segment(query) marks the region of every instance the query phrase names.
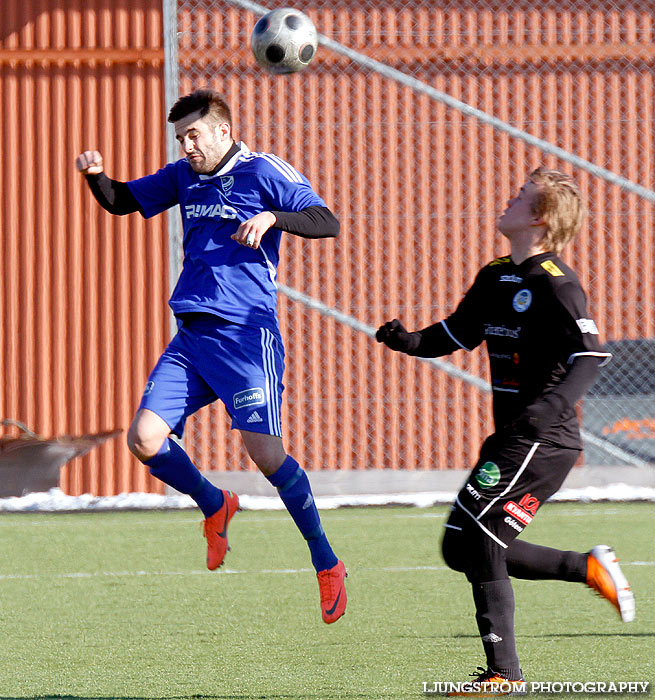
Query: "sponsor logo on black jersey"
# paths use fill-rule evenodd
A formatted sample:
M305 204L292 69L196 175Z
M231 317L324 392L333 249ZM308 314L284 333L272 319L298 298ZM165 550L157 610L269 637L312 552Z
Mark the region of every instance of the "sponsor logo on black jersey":
M469 483L467 483L465 488L468 493L476 500L480 500L481 496L481 494Z
M505 264L510 262L511 258L509 256L505 257L501 257L496 259L489 263L489 267Z
M523 280L523 278L515 275L514 274L510 274L508 275L501 275L499 279L500 279L500 282L504 282L521 283Z
M490 336L495 336L515 338L519 338L521 327L517 327L516 329L508 328L504 325L500 326L496 326L489 324L485 324L485 335Z
M535 515L540 504L540 501L529 493L526 493L519 502L519 506L520 506L529 513L534 516Z
M524 528L518 524L518 522L514 519L509 516L504 517L504 522L514 529L519 532L522 532Z

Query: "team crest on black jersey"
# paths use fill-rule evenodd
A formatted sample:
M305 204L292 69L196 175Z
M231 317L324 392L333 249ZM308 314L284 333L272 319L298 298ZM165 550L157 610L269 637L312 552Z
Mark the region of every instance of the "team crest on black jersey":
M522 289L516 293L512 301L512 305L515 311L521 313L526 311L530 306L532 302L532 294L530 290L526 289Z
M221 176L220 180L223 191L226 195L229 195L234 185L234 176Z

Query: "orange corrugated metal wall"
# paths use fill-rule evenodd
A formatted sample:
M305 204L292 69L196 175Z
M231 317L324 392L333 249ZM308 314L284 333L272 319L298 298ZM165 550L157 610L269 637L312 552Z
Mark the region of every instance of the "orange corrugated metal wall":
M132 0L118 3L101 0L65 0L34 2L3 0L0 12L0 161L4 170L0 185L0 234L2 238L0 322L0 371L4 381L0 393L0 417L21 420L43 436L90 433L128 426L149 371L168 338L169 322L165 304L168 292L168 249L165 217L144 224L140 217L113 218L98 207L73 164L79 151L95 147L103 153L108 174L124 180L145 174L159 167L164 159L161 8L159 0ZM152 489L156 483L129 453L122 435L63 469L61 487L69 493L91 492L101 494Z
M255 65L247 46L255 15L218 0L179 0L181 91L206 82L225 93L236 108L236 134L255 150L272 150L303 171L342 220L342 234L336 242L283 240L279 280L373 327L397 315L413 329L442 318L454 308L481 265L509 249L495 230L496 217L530 170L541 163L574 173L590 203L590 218L578 241L564 254L590 290L590 306L605 339L654 337L655 319L650 311L654 302L653 205L448 107L321 47L310 69L298 75L272 77ZM482 0L447 0L443 3L351 0L316 0L304 7L322 33L452 96L647 187L653 188L655 28L651 2L608 3L550 0L540 6L521 0L500 1L491 8ZM490 425L488 396L415 360L385 351L367 337L280 296L281 322L287 350L286 399L283 415L289 450L308 469L438 469L470 466ZM187 442L200 463L231 469L251 468L219 408L203 411L199 420L192 420ZM453 354L453 363L476 376L487 377L485 354Z
M166 220L116 219L99 210L73 170L72 160L81 148L98 146L106 155L108 174L124 179L153 171L165 161L160 2L42 2L33 10L14 0L4 0L0 54L3 119L0 152L6 176L0 184L3 249L1 362L5 378L0 413L26 422L42 434L79 433L127 426L147 375L168 337ZM222 2L193 1L193 11L180 11L181 91L206 82L225 92L235 108L235 134L255 150L273 150L303 171L343 222L338 241L283 240L279 280L374 326L398 314L411 328L425 325L451 310L481 264L506 248L494 233L494 220L512 190L540 161L569 171L573 168L378 75L357 69L322 48L312 68L301 75L272 78L254 66L247 39L256 17ZM654 184L653 50L655 39L651 2L633 2L624 12L552 2L546 10L518 0L507 13L464 0L454 8L321 0L308 10L324 34L414 75L437 88L651 188ZM280 297L280 316L287 349L285 424L288 450L308 469L441 468L469 466L488 425L488 396L415 361L388 353L365 336ZM654 337L654 264L651 205L582 172L575 172L590 201L590 222L566 258L579 270L605 338ZM69 492L113 493L154 487L120 439L75 462L64 473L62 487ZM214 469L252 469L219 405L191 420L185 443L200 465ZM454 356L456 365L485 378L485 357L478 353ZM565 28L598 27L590 45L572 42ZM527 26L523 45L510 31Z

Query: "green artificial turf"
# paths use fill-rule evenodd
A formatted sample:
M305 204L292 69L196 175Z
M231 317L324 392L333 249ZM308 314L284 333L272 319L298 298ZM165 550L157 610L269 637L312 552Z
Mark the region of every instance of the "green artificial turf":
M447 508L366 508L322 511L323 524L336 551L349 568L347 615L330 627L321 622L317 586L306 546L286 512L241 512L230 525L230 551L220 572L206 572L199 515L192 511L62 514L2 514L0 520L0 698L159 700L350 698L422 698L423 683L465 680L484 660L473 614L470 589L463 576L445 569L438 547ZM655 681L655 508L650 504L548 504L530 526L524 538L549 546L584 551L599 543L613 544L637 595L637 620L622 624L613 608L579 583L515 581L518 652L528 681Z

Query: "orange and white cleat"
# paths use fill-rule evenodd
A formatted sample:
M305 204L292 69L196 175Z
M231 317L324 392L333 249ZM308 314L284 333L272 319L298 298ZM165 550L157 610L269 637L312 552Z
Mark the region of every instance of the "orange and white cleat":
M228 548L227 528L231 519L239 509L239 500L238 496L230 491L223 490L224 502L220 509L213 515L205 519L204 524L204 535L207 540L207 569L214 570L221 566L223 563Z
M587 573L586 584L614 605L624 622L630 622L634 620L635 614L635 599L629 584L620 567L616 556L612 548L606 545L596 545L587 555Z
M344 563L340 559L335 566L329 569L323 570L317 573L317 577L319 586L321 608L323 621L328 624L336 622L345 612L347 600L345 585L345 579L347 575Z

